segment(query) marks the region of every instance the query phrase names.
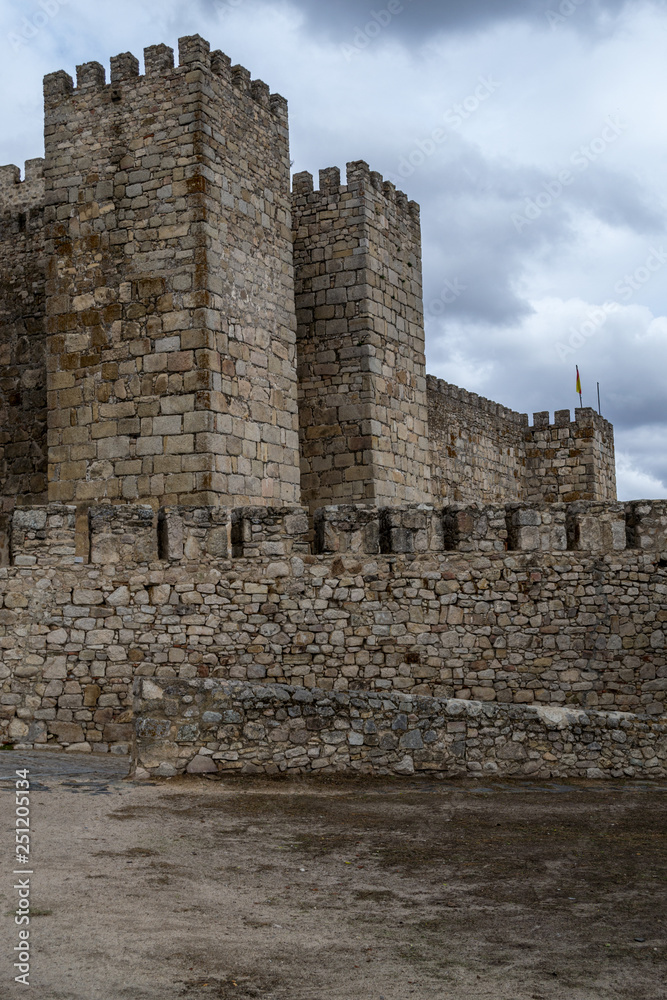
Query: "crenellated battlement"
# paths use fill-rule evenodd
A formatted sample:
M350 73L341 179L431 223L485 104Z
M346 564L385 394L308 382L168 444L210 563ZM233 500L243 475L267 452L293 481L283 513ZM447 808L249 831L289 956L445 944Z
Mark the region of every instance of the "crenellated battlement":
M475 393L451 384L444 380L431 375L427 375L427 385L429 393L436 394L449 404L460 406L467 406L493 417L496 417L519 428L529 427L528 414L521 414L491 400Z
M59 111L67 101L83 98L89 100L92 92L96 92L102 104L120 104L129 98L132 87L139 92L145 89L166 88L170 80L191 82L190 75L198 70L233 89L238 98L246 98L270 112L283 127L287 124L287 102L281 95L270 92L268 85L260 80L253 80L249 70L240 65L232 66L230 57L219 50L210 51L210 43L198 35L179 38L179 60L176 66L173 48L163 44L150 46L144 49L144 74L140 73L139 59L129 51L110 58L110 79L107 83L105 66L95 60L76 66L76 81L63 69L44 77L44 98L47 112Z
M616 483L613 426L591 408L576 408L574 421L569 410L556 411L553 423L548 411L533 414L533 424L525 430L526 466L524 499L533 501L539 499L557 502L571 502L579 500L612 501L616 499Z
M347 184L341 184L341 172L339 167L326 168L319 171L319 188L315 189L313 175L307 171L293 175L292 189L295 206L304 213L319 211L327 212L338 209L352 215L359 207L358 200L367 198L372 201L375 213L385 216L387 225L395 225L400 221L406 224L416 239L421 239L420 218L420 207L417 202L409 200L407 195L390 182L385 180L379 172L372 171L368 163L362 160L349 162L347 166Z
M44 203L44 168L45 162L43 158L36 158L25 161L24 176L22 180L20 168L14 165L0 166L0 215L10 213L14 215L42 207Z
M315 551L319 553L364 553L368 555L396 555L458 552L474 554L513 552L560 552L571 551L608 554L631 549L664 553L667 549L667 501L640 501L628 504L589 502L571 503L452 504L441 509L425 505L401 508L374 508L367 506L321 507L315 514Z
M573 421L570 409L555 411L554 420L550 421L550 411L543 411L532 414L532 423L528 428L531 432L542 431L556 431L574 424L577 431L585 428L598 430L606 435L613 434L613 425L591 407L575 408ZM528 425L528 419L526 415L521 416Z
M549 411L535 413L530 424L528 414L521 414L466 390L429 376L427 380L432 474L435 496L461 502L479 498L488 501L501 500L567 502L582 500L613 501L616 497L613 426L591 408L576 408L573 421L570 410L557 410L552 421Z
M667 501L639 501L626 504L589 502L566 504L454 504L441 508L425 505L382 507L366 505L341 505L318 508L314 517L314 539L306 509L254 507L170 507L157 512L147 505L91 506L83 520L74 505L52 505L18 509L0 527L0 553L5 552L5 562L16 567L68 567L80 562L116 571L128 566L164 563L187 566L227 564L234 560L268 560L279 575L290 576L291 558L342 555L433 557L456 553L474 556L512 552L535 553L579 552L611 555L625 551L667 553Z

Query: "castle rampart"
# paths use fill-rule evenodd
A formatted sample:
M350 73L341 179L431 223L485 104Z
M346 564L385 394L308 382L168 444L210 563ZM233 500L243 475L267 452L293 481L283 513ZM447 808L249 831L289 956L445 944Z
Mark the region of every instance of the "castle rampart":
M532 418L425 375L419 208L360 160L349 164L345 185L336 167L290 181L287 103L197 35L180 39L178 64L166 44L144 50L144 74L131 52L112 58L110 77L96 61L45 78L45 159L0 170L0 739L21 747L125 753L133 743L138 773L344 769L383 773L665 776L667 504L660 502L616 503L612 426L588 408Z
M511 500L537 502L573 502L579 500L613 501L616 497L616 484L613 427L590 408L576 409L574 422L569 410L556 411L553 424L547 411L534 414L532 426L527 414L521 414L429 375L427 380L433 497L463 502L478 500L492 502Z
M307 513L299 508L169 508L157 514L148 505L93 507L88 513L89 556L78 556L76 507L55 505L17 511L11 521L10 565L0 569L0 687L0 709L4 738L25 746L71 745L96 751L127 747L132 737L132 685L136 677L155 678L161 683L194 679L289 685L308 691L387 693L519 706L571 707L662 719L667 685L667 502L627 504L519 504L445 508L322 508L316 553L309 547Z

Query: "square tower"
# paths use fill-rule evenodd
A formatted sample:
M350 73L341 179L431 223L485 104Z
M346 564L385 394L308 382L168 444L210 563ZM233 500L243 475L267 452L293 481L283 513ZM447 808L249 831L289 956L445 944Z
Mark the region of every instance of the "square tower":
M112 59L110 84L100 63L78 66L77 85L62 71L45 77L46 206L48 443L49 499L67 503L140 501L158 505L298 504L299 480L294 292L290 209L287 102L220 52L211 52L204 38L180 38L178 67L171 49L161 44L145 50L145 74L140 77L138 60L128 52Z
M295 239L294 255L298 329L299 412L301 438L303 503L312 509L334 503L366 503L391 506L431 500L421 261L419 207L361 161L348 164L346 186L341 186L338 168L320 172L320 191L313 191L313 176L305 172L294 177L293 207Z

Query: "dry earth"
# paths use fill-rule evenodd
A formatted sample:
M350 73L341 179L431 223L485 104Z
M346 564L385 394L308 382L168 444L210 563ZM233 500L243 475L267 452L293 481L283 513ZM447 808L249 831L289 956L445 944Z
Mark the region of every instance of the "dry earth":
M127 762L69 755L0 753L1 840L2 844L0 998L32 996L41 1000L394 1000L664 1000L666 993L666 877L667 787L638 784L434 784L404 781L296 782L185 780L138 786L122 779ZM13 983L11 951L14 941L12 873L13 768L28 765L32 774L34 953L31 989Z

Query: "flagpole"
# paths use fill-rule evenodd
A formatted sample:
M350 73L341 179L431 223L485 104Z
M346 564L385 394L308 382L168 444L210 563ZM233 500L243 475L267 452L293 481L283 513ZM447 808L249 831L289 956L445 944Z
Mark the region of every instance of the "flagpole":
M600 416L601 416L601 412L600 391L600 384L598 381L597 385L598 401L598 411Z

